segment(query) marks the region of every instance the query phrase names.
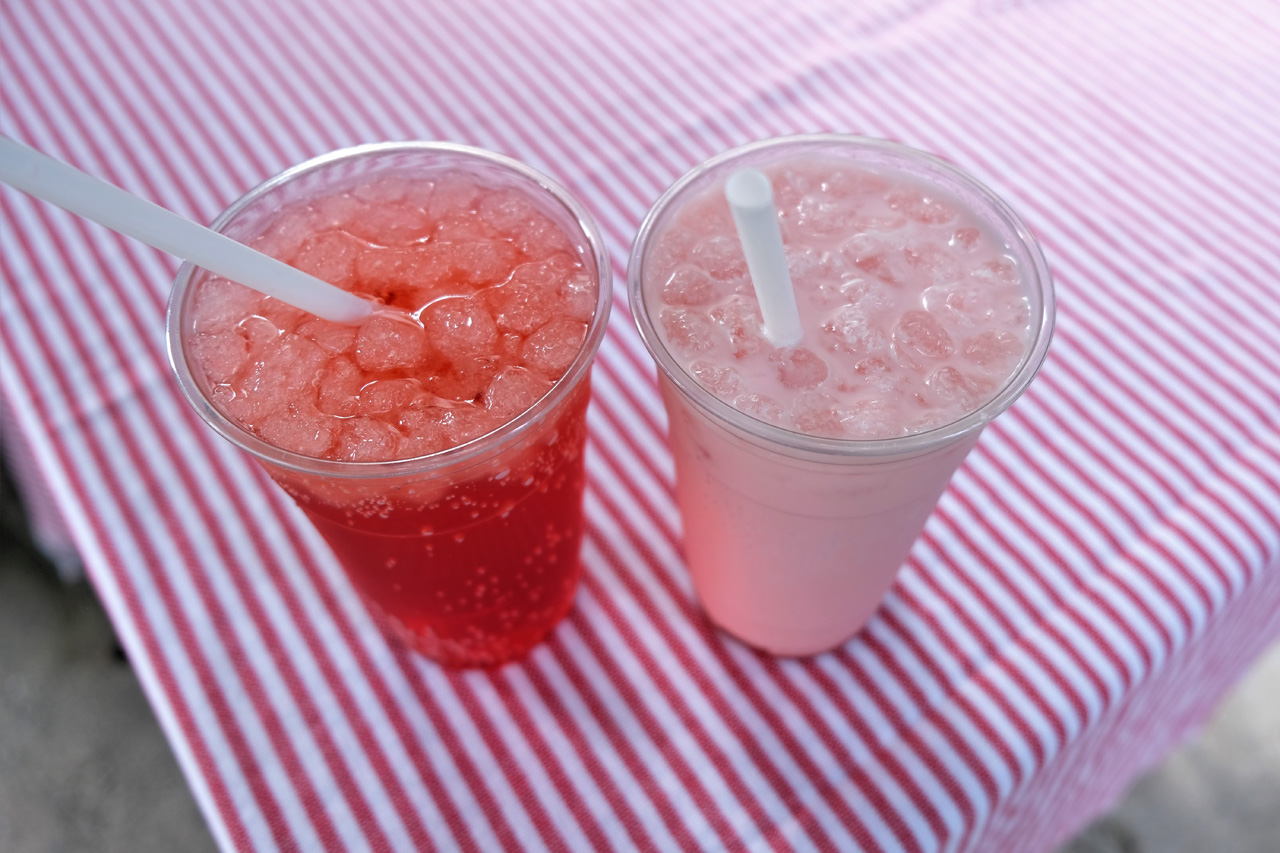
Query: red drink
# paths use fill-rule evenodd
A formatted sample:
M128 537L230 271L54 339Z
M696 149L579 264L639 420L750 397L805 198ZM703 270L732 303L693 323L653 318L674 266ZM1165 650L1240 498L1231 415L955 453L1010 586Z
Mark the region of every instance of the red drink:
M172 357L188 397L218 431L257 455L323 534L355 585L391 631L442 664L490 666L521 655L543 638L571 607L579 571L589 369L609 308L608 265L595 227L564 191L512 160L454 146L370 146L311 162L252 192L216 223L226 233L326 280L389 306L356 328L332 324L227 281L183 269L169 310Z

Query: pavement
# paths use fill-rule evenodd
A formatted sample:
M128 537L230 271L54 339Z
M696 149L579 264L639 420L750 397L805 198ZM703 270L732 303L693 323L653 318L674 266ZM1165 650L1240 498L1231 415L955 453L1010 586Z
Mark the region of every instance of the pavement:
M213 840L107 620L88 583L64 583L30 542L20 507L7 479L0 475L0 851L7 853L170 853L215 851ZM1058 853L1280 853L1280 645L1275 646L1223 703L1208 726L1155 770L1138 781L1118 807L1086 829Z

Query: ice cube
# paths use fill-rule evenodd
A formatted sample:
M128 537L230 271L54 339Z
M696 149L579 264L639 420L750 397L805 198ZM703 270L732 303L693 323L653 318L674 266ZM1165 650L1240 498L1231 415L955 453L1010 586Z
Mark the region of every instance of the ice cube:
M973 251L979 245L982 240L982 233L979 229L972 227L963 227L955 230L949 241L950 246L968 251Z
M358 200L352 201L360 207L347 213L342 221L347 229L354 237L367 242L384 246L405 246L424 240L432 233L435 219L417 204L402 202L369 203Z
M452 445L459 445L476 439L503 425L507 421L492 414L483 408L466 406L441 410L440 421Z
M409 406L413 401L424 393L422 384L418 380L410 378L376 380L363 386L359 393L359 409L362 414L370 415L396 412Z
M475 210L481 191L471 179L446 175L437 181L427 202L426 209L431 218L437 221L446 221Z
M414 311L427 301L428 295L445 290L451 282L447 258L431 243L409 247L371 249L358 255L355 260L356 291L371 295L387 304Z
M454 280L477 287L483 287L503 282L511 275L517 264L518 254L516 247L506 240L436 243L437 258L446 265Z
M864 199L875 196L881 196L887 192L890 186L889 181L881 175L860 169L846 169L842 168L831 171L823 177L822 184L823 190L834 197L844 197L854 199Z
M566 318L560 318L549 322L534 332L524 343L522 358L524 365L548 379L554 380L560 378L573 362L581 348L588 327L583 322Z
M909 247L904 250L904 256L913 272L915 280L923 281L930 285L955 281L962 277L960 263L953 252L945 246L925 244Z
M777 366L777 376L785 388L796 390L810 390L818 387L827 377L829 370L827 363L819 356L811 350L803 347L790 347L777 350L770 356Z
M444 423L446 410L436 407L424 408L409 408L400 413L398 425L402 434L399 447L399 455L406 459L438 452L454 445Z
M743 390L742 378L732 367L719 367L704 361L696 361L690 365L690 372L702 386L717 396L727 400L731 400L737 397Z
M922 295L923 307L932 315L951 328L970 329L987 323L993 319L995 313L991 292L979 284L972 281L954 281L934 285L926 289Z
M484 300L476 296L461 296L440 299L428 305L419 315L429 346L451 361L467 357L476 357L495 354L498 348L499 332Z
M820 287L829 282L839 280L841 273L840 259L829 252L810 246L787 246L786 253L789 271L794 283L798 286L814 286L810 283L816 283Z
M723 335L727 337L735 358L741 360L753 356L769 352L774 348L764 335L763 322L758 302L754 296L734 295L723 304L713 308L709 315Z
M857 203L848 197L834 196L821 192L816 192L803 196L796 206L795 226L798 232L808 235L825 236L850 232L857 212Z
M844 427L842 423L842 411L839 401L828 393L810 392L799 396L791 407L791 420L799 431L812 435L826 437L843 437Z
M288 303L267 295L261 302L258 314L270 322L283 333L293 332L305 321L314 316Z
M499 373L492 382L484 395L485 408L493 416L503 421L508 421L525 411L549 391L553 383L536 374L521 367L508 367Z
M313 458L327 458L335 443L339 430L339 422L334 418L328 417L305 406L291 405L286 408L265 417L256 429L260 437L278 447Z
M424 386L427 391L445 400L468 403L478 403L501 366L493 356L479 358L467 357L432 365L430 370L422 370Z
M369 371L408 369L415 367L423 361L427 351L426 334L422 327L409 316L389 313L377 313L359 327L355 347L356 362L363 369Z
M350 416L355 414L358 408L360 391L365 379L358 367L347 357L338 357L330 360L321 371L318 381L317 407L321 413L338 416Z
M535 261L553 257L558 254L574 252L573 243L563 229L546 216L539 214L534 214L522 225L513 238L514 244L525 260Z
M522 278L518 269L509 281L486 290L484 295L492 309L497 328L504 332L513 332L523 336L528 335L549 321L557 312L557 296L554 284L545 284Z
M391 204L408 201L419 206L423 205L430 196L432 189L432 182L424 180L408 180L400 175L369 178L353 187L350 194L357 199L372 204Z
M502 234L486 219L477 212L466 212L435 224L433 237L433 241L439 243L452 243L483 242L503 239Z
M301 324L296 331L298 335L311 339L324 350L331 354L338 354L345 353L352 349L355 343L357 332L356 328L348 325L340 324L318 318L314 318Z
M511 190L495 190L481 197L478 208L479 215L495 230L508 235L517 230L537 213L537 209L529 198L522 193Z
M904 313L894 328L892 337L895 350L905 356L908 361L914 361L914 357L919 356L929 359L941 359L951 355L955 348L953 341L938 319L926 311L918 310L911 310Z
M1002 329L993 329L984 332L966 342L964 348L964 354L970 361L991 373L1008 375L1021 359L1024 348L1022 339L1010 332Z
M198 334L191 341L192 352L196 363L200 365L210 383L217 384L229 382L248 361L248 344L245 338L234 331Z
M735 238L724 236L713 236L700 241L694 248L690 255L689 262L707 273L711 278L729 282L748 277L747 265L739 241Z
M944 366L933 372L926 380L926 385L931 393L934 404L943 407L954 404L958 404L967 411L975 407L974 390L963 373L953 366Z
M267 348L280 337L281 330L270 321L263 317L256 315L252 315L245 318L237 325L236 330L246 341L248 346L248 354L251 359L257 360Z
M884 348L887 342L879 321L868 307L861 304L847 304L837 310L821 327L823 344L830 350L855 355L867 355Z
M668 278L662 289L662 301L669 305L684 306L710 305L721 294L710 277L704 270L691 266L681 266Z
M597 284L590 274L579 266L575 266L573 270L564 276L557 289L561 305L560 309L568 317L588 323L595 314L598 292Z
M1019 282L1019 272L1017 263L1010 256L1001 256L979 264L970 273L970 277L976 282L989 286L1016 286Z
M928 388L934 407L952 411L969 412L975 409L997 389L991 379L972 373L963 373L952 365L934 370L924 382Z
M367 417L355 417L342 422L342 427L334 454L337 459L356 462L373 462L397 459L400 435L396 428L387 423Z
M862 256L855 261L855 266L865 274L876 278L888 284L899 285L907 282L915 275L902 250L890 249Z
M956 218L957 210L945 200L913 187L895 187L885 197L890 208L903 214L916 222L933 225L946 223Z
M856 388L860 380L860 385L883 394L901 396L905 394L910 382L910 376L902 371L887 354L877 354L859 360L853 367L856 378L849 384Z
M781 425L785 414L781 406L772 397L755 393L748 393L740 395L734 399L734 407L755 419L776 425Z
M210 333L224 331L234 328L247 316L256 315L260 304L264 297L256 291L222 278L209 278L197 286L194 298L194 313L197 331Z
M704 314L690 309L669 307L661 310L659 319L667 344L679 354L686 356L708 351L714 347L715 329L711 322Z
M873 398L855 400L843 405L840 410L840 421L842 434L846 437L858 440L868 440L894 437L903 433L903 429L899 422L897 408L887 401Z
M317 384L318 376L328 357L314 342L294 336L283 336L267 346L259 359L248 368L241 380L237 412L234 416L252 424L260 423L268 414L285 411L290 405L314 406L317 398Z
M253 248L287 263L292 262L301 248L312 236L337 226L341 220L333 221L322 211L298 206L290 209L276 218L268 227L246 239L231 232L232 239L241 239Z

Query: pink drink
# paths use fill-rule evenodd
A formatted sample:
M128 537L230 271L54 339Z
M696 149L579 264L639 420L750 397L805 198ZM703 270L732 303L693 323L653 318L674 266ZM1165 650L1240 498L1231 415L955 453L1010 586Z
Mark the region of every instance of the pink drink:
M731 152L688 175L656 205L637 242L629 275L640 330L658 363L668 413L688 560L700 599L714 622L753 645L778 654L803 655L834 647L859 629L878 605L945 486L986 423L1026 388L1048 345L1051 294L1040 253L1013 214L982 188L935 159L888 144L833 136L776 141ZM797 347L775 347L767 338L723 190L729 173L748 164L764 171L773 185L805 337Z
M491 155L445 146L375 146L305 168L297 178L249 197L225 224L237 238L335 284L389 306L355 328L324 321L226 280L200 275L173 302L181 308L179 355L199 408L221 432L263 457L272 476L289 492L325 537L356 586L391 631L442 664L493 665L520 655L544 637L569 609L578 580L589 364L609 302L600 285L600 258L580 247L594 236L518 167Z

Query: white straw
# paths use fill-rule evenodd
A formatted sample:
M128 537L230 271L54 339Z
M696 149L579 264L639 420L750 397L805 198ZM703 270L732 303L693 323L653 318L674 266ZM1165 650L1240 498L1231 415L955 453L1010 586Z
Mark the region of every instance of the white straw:
M328 320L353 326L372 313L374 304L143 199L4 136L0 134L0 181L177 257Z
M763 317L765 334L775 345L794 346L800 343L803 335L771 186L767 176L755 169L746 168L734 172L728 179L725 190Z

